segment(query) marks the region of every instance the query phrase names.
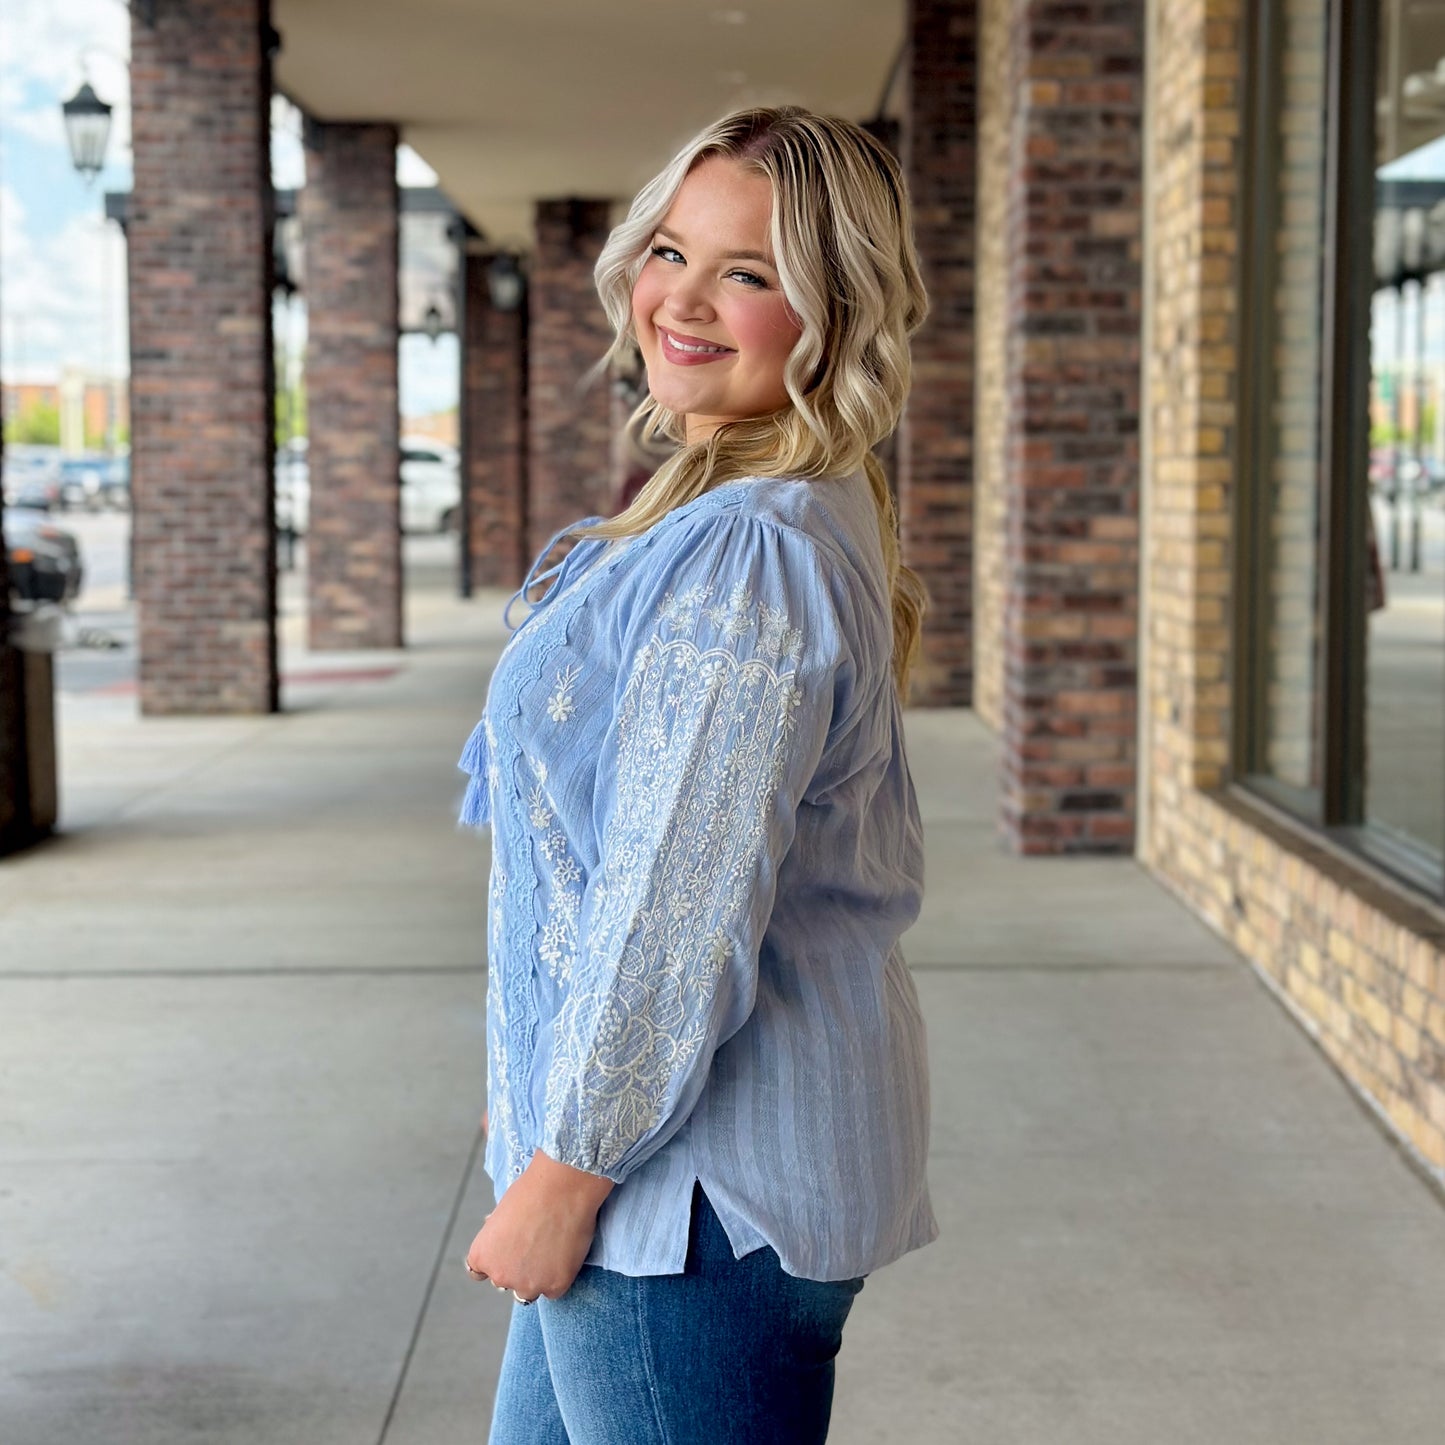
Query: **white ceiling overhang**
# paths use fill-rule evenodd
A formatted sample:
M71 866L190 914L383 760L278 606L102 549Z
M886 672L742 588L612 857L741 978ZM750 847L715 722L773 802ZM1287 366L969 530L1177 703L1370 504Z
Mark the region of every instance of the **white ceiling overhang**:
M782 0L729 7L702 0L509 0L273 0L273 22L283 38L275 73L278 87L319 122L393 121L406 141L438 172L440 184L469 219L498 244L529 245L534 201L577 195L625 201L696 130L739 104L793 102L860 121L876 113L904 36L903 0Z

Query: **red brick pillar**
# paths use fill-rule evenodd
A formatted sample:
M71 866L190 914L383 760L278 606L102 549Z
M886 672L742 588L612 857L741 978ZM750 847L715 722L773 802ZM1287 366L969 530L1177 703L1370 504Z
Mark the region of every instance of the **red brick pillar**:
M486 276L493 257L467 253L464 352L465 408L463 475L468 490L473 585L513 590L521 583L529 561L526 506L527 452L527 304L525 296L515 310L503 311L493 306Z
M309 643L313 649L394 648L402 644L402 592L398 426L398 197L395 176L398 132L392 124L308 124L305 129L307 181L299 201L306 248L308 457L310 501L307 553Z
M1062 21L1047 0L1016 0L1009 37L1020 78L1010 137L1007 292L1003 787L999 822L1006 843L1024 853L1130 851L1133 844L1138 570L1138 442L1140 355L1144 0L1070 8Z
M924 705L968 705L972 695L973 348L976 132L976 0L909 0L908 98L901 150L914 210L915 234L930 302L930 318L913 342L914 382L897 448L897 493L904 560L922 576L932 600L925 621L912 701Z
M173 0L133 9L131 82L134 177L128 221L135 589L138 603L140 707L144 713L264 713L277 707L273 506L272 196L269 166L270 65L263 36L270 31L267 0Z
M529 560L558 529L582 516L609 513L613 463L612 412L608 382L600 378L583 391L583 377L611 345L611 332L594 287L592 270L610 229L610 201L571 199L539 202L536 209L536 247L532 264L528 354L529 390Z

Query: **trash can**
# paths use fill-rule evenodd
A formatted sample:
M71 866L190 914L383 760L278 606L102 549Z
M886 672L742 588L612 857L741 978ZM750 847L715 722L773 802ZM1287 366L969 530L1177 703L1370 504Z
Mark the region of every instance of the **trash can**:
M54 655L62 641L63 613L55 604L39 603L27 610L11 612L5 663L17 684L18 763L14 836L20 845L51 832L58 818L58 779L54 695Z

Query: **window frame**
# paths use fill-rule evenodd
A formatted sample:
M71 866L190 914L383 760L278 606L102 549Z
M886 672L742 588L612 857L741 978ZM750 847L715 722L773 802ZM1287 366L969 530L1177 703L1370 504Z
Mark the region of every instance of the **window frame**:
M1367 553L1359 543L1367 523L1368 487L1348 482L1369 475L1370 316L1374 297L1375 135L1379 0L1322 0L1328 25L1321 256L1320 438L1316 608L1319 621L1313 704L1319 787L1293 787L1263 772L1270 667L1268 594L1270 449L1279 209L1277 85L1282 46L1282 0L1258 0L1246 41L1240 192L1243 200L1234 523L1233 708L1230 781L1367 858L1437 902L1445 900L1445 869L1428 849L1365 817Z

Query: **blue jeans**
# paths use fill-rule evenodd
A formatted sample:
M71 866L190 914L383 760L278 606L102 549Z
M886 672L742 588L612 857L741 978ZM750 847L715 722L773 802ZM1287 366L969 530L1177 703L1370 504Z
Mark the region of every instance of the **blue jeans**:
M787 1275L773 1250L764 1246L736 1260L726 1234L700 1186L695 1186L688 1256L683 1274L635 1278L587 1265L564 1297L513 1308L495 1406L489 1445L813 1445L826 1439L833 1395L834 1365L845 1321L863 1280L819 1283Z

